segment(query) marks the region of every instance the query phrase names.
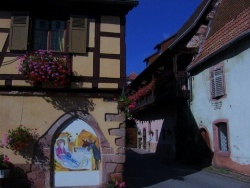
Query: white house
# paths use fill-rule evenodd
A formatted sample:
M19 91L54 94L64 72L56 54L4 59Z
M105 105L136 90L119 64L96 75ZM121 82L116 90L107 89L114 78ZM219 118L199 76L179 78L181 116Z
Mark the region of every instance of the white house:
M203 135L207 143L210 147L214 154L212 161L212 165L216 167L228 169L245 174L250 174L250 152L249 148L250 138L249 113L250 112L249 93L250 90L248 86L250 81L249 71L250 67L250 0L221 0L216 2L214 9L210 12L209 17L208 32L204 41L201 45L199 52L187 68L187 70L190 74L191 94L190 108L197 124Z

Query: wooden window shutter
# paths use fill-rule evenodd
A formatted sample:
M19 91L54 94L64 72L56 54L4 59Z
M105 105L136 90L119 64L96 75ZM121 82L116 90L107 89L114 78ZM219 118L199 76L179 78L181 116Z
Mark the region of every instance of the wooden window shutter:
M9 40L9 49L12 50L27 50L28 37L29 25L29 16L12 16L11 19L11 24Z
M222 66L220 67L216 67L211 73L211 90L212 98L217 98L215 97L223 96L225 94L224 87L223 82L224 84L223 75L223 68Z
M87 18L73 17L71 17L70 19L70 23L69 40L69 52L76 53L86 53L87 43Z

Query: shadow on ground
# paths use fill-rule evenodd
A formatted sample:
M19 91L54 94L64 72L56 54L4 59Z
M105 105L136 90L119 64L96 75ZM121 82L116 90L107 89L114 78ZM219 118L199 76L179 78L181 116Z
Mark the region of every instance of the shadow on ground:
M160 161L157 157L155 153L148 153L150 152L142 153L138 153L139 150L128 149L126 152L126 160L124 169L124 173L123 177L127 188L138 188L151 186L170 179L175 179L180 181L184 181L185 176L196 172L202 170L202 168L192 166L188 166L176 163L170 162L166 162Z

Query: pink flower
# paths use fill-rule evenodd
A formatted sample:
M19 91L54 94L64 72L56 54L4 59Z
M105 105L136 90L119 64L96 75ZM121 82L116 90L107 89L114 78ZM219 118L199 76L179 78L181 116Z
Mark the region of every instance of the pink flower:
M115 186L118 186L119 184L119 182L117 180L115 183Z
M123 182L119 184L119 187L121 188L125 188L126 186L125 182Z
M6 155L5 154L3 161L5 162L9 162L9 157Z
M3 136L3 138L1 142L1 147L6 147L11 140L12 139L8 138L8 134L6 132Z

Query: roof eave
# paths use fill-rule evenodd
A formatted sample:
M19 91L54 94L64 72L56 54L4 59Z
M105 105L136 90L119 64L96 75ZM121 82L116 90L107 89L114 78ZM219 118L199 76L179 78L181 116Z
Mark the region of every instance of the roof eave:
M186 35L191 29L195 27L200 18L202 17L203 13L204 13L211 2L213 0L209 0L204 7L197 18L195 20L186 31L181 34L175 41L172 41L174 42L170 44L168 48L171 49L175 46L177 42L179 42L182 38L186 36Z
M193 65L189 67L187 67L187 71L190 72L194 70L196 68L201 65L205 62L217 55L221 52L225 50L239 41L245 38L246 37L250 36L250 30L248 30L232 40L228 43L223 46L214 52L210 54Z

